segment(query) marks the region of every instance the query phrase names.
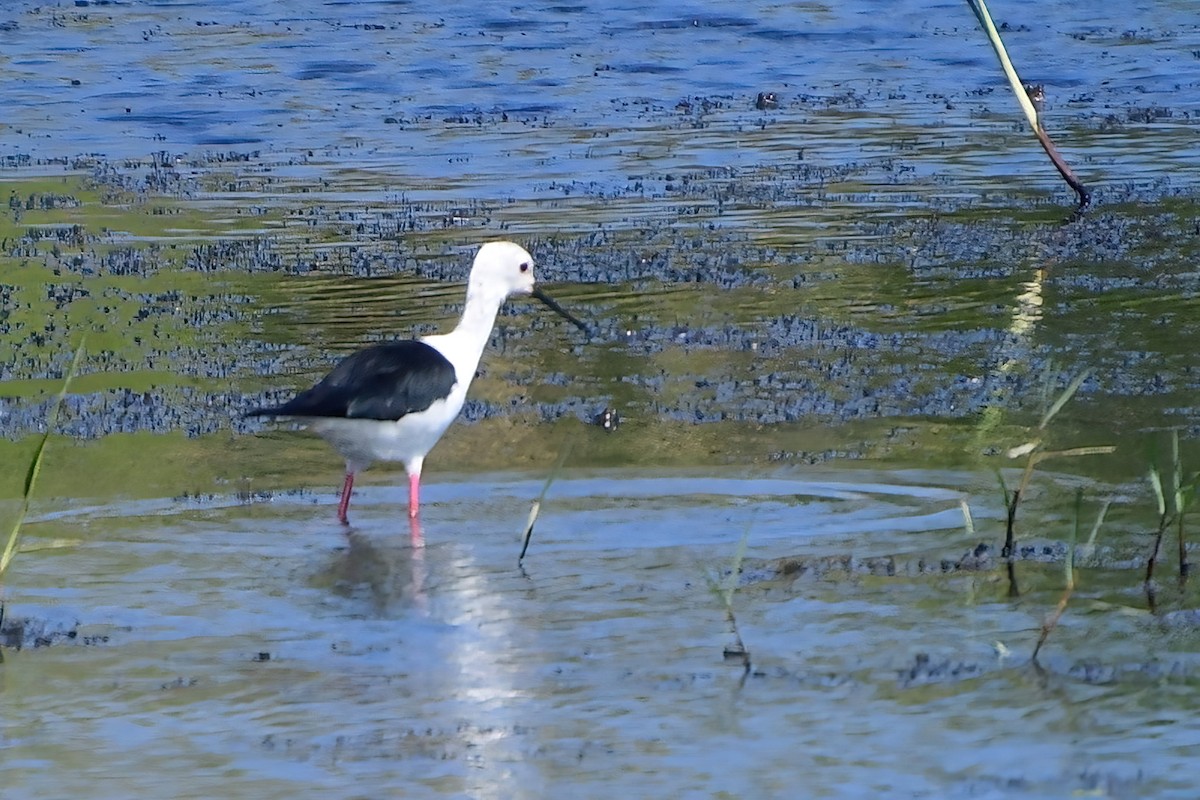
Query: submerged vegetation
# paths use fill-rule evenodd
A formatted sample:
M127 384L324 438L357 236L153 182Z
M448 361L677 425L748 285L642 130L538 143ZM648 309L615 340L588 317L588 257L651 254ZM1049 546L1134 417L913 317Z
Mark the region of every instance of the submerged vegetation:
M1190 558L1188 553L1185 520L1200 491L1200 471L1186 471L1180 451L1179 432L1173 429L1170 433L1170 469L1167 475L1169 481L1164 489L1163 470L1157 463L1151 463L1148 475L1156 503L1158 515L1151 551L1146 561L1145 588L1148 603L1153 611L1157 605L1157 593L1155 587L1155 570L1162 553L1162 546L1166 532L1174 527L1177 539L1178 576L1181 584L1186 582L1190 574Z
M1009 594L1013 598L1020 595L1016 572L1016 526L1017 510L1022 498L1027 493L1036 467L1047 460L1111 454L1117 449L1114 445L1101 445L1052 450L1046 449L1044 439L1050 424L1087 378L1089 373L1083 372L1076 376L1046 410L1035 430L1035 438L1008 450L1008 458L1026 458L1019 483L1015 488L1009 489L1001 472L997 472L1003 496L1006 513L1005 537L1001 555L1007 563Z
M1161 267L1182 252L1158 252L1156 241L1183 242L1184 216L1166 199L1157 211L1131 207L1105 219L1125 231L1119 247L1085 224L1066 243L1013 207L996 219L964 207L924 221L840 223L829 234L843 245L790 252L731 233L724 242L726 262L705 261L671 224L645 234L671 252L628 261L626 231L602 222L599 233L559 233L538 243L556 266L577 270L565 296L596 311L602 331L587 347L519 310L503 324L503 342L479 379L464 425L440 447L449 468L551 470L526 524L522 558L543 500L569 451L578 465L645 468L742 464L765 469L850 460L902 467L915 462L959 468L972 464L960 454L1007 433L1001 420L1039 390L1035 377L1074 348L1046 343L1061 339L1085 343L1111 381L1107 393L1092 385L1087 397L1117 415L1177 413L1187 402L1171 385L1147 393L1149 356L1120 368L1100 346L1107 336L1149 340L1141 308L1146 288L1119 278L1137 257ZM214 212L192 211L184 198L137 204L102 188L116 176L99 171L53 192L37 183L21 184L22 207L6 228L8 342L32 355L10 366L4 426L14 453L29 430L56 411L43 397L63 372L66 332L97 329L81 374L64 428L74 436L100 440L72 456L102 462L124 446L158 466L139 490L202 494L233 480L249 495L263 480L246 483L244 453L268 462L278 440L230 437L239 410L257 401L263 373L318 371L328 366L328 352L282 344L310 338L348 350L384 330L432 331L454 308L437 287L453 279L447 233L422 224L405 234L403 246L382 240L382 220L350 207L320 213L301 200L265 207L250 220L219 206L226 228L217 238L177 232L182 220L199 231ZM1144 435L1125 426L1111 431L1115 443L1059 448L1049 445L1051 423L1090 377L1081 372L1046 409L1032 437L1008 452L1025 463L1014 486L1004 484L1005 538L1000 560L1012 595L1019 594L1019 521L1037 473L1049 461L1135 450ZM1177 533L1182 573L1187 571L1185 516L1195 496L1196 474L1181 468L1178 440L1170 462L1149 472L1158 501L1154 555L1147 566L1147 596L1156 604L1153 576L1167 533ZM1004 266L1056 248L1088 263L1088 276L1060 258L1010 300L1016 273ZM1043 629L1039 651L1078 587L1074 546L1063 557L1067 590ZM900 259L902 250L919 253L893 282L864 258ZM311 469L328 461L314 450L283 481L326 482ZM617 406L627 421L616 434L591 425L596 409ZM434 304L396 323L393 310L408 296L433 297ZM735 640L730 658L744 650L732 604L732 584L719 590ZM436 204L400 204L410 216L434 218L446 211ZM957 304L942 294L947 275L976 300ZM283 231L295 219L305 219L309 244L301 247ZM1112 330L1095 329L1095 304L1115 310ZM95 469L97 492L123 491L103 469ZM1100 470L1120 481L1126 461L1100 459ZM188 458L173 457L181 441L143 433L186 433ZM72 468L64 464L44 479L69 487ZM725 181L720 175L690 179L682 192ZM1163 275L1168 289L1184 295L1188 277ZM963 517L977 531L987 530L964 498ZM1163 344L1162 358L1171 359L1184 336ZM1053 317L1041 316L1047 294L1058 304ZM1089 538L1093 549L1105 515L1101 512ZM10 535L6 566L18 545ZM592 208L584 191L578 214Z

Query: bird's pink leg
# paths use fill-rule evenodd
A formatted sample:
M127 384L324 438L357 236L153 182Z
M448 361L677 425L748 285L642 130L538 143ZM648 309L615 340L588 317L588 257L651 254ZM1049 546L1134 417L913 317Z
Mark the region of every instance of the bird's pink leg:
M419 513L419 494L420 472L409 474L409 515L410 519L414 519L418 517Z
M343 524L348 524L347 512L352 492L355 472L348 470L346 475L338 508L338 520Z

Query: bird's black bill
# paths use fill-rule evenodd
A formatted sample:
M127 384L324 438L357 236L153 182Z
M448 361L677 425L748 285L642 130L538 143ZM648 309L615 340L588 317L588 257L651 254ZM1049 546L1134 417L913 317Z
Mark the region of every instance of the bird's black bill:
M534 288L531 293L532 297L536 298L552 310L585 332L589 332L588 326L565 309L539 288Z

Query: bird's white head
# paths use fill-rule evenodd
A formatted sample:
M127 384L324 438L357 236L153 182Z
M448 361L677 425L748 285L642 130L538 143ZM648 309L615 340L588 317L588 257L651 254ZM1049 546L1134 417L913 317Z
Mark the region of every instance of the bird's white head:
M587 325L571 314L539 288L535 288L533 257L522 247L509 241L495 241L483 245L476 254L468 282L467 307L464 311L464 320L471 315L471 309L489 309L486 325L490 329L499 306L511 295L531 295L555 312L586 332Z
M470 291L497 297L501 302L510 295L527 295L534 291L534 260L528 251L519 245L508 241L493 241L483 245L476 254L469 279Z

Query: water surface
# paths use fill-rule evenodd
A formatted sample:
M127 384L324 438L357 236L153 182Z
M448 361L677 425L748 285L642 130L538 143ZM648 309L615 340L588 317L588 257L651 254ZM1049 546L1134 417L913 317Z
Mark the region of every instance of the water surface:
M803 4L447 7L421 3L30 3L0 10L0 177L9 204L0 226L0 495L10 519L49 406L82 333L88 352L50 446L25 544L4 586L7 614L28 619L55 644L3 651L0 773L8 797L589 796L770 797L1194 797L1196 591L1163 574L1152 611L1140 583L1157 513L1145 474L1154 463L1167 473L1172 429L1192 470L1198 421L1196 198L1199 28L1190 3L1161 0L1110 10L1058 2L993 10L1023 78L1047 86L1046 127L1097 198L1092 212L1064 227L1074 201L1028 132L965 3ZM384 468L364 476L346 532L331 519L341 466L319 441L240 413L309 384L340 356L372 340L445 329L458 312L471 251L498 236L528 244L556 298L595 323L588 337L516 300L506 308L463 417L427 462L422 548L410 541L401 476ZM1014 487L1021 464L1003 453L1036 437L1052 448L1116 445L1115 455L1046 462L1021 506L1020 597L1012 598L997 557L1004 514L996 470ZM1079 552L1076 595L1036 666L1029 654L1064 585L1063 553L1111 501L1096 547ZM570 454L545 503L523 571L514 563L529 504L564 449ZM1052 398L1085 369L1089 377L1047 431L1034 429ZM727 587L752 667L722 655L735 642L719 587ZM607 407L625 420L614 434L588 423ZM778 109L755 108L758 92L776 92Z

